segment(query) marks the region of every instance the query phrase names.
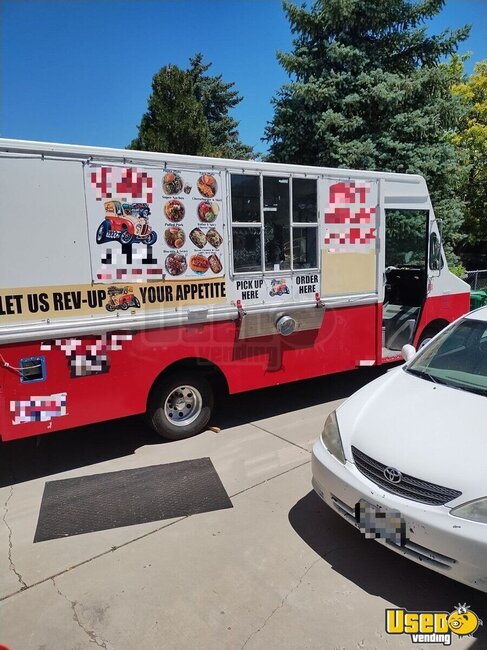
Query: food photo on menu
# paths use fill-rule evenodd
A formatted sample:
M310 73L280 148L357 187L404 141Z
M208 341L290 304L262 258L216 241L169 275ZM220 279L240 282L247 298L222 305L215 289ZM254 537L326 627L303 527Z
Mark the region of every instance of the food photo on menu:
M180 248L184 245L185 241L185 234L183 229L179 227L170 227L165 230L164 236L166 244L171 248Z
M205 223L211 223L215 221L219 213L219 206L216 202L202 201L198 206L198 216L200 220Z
M220 221L221 207L217 195L219 182L214 175L188 171L184 172L167 169L162 178L163 206L163 218L165 222L163 249L165 256L165 268L169 276L180 278L221 274L223 270L220 247L223 243Z

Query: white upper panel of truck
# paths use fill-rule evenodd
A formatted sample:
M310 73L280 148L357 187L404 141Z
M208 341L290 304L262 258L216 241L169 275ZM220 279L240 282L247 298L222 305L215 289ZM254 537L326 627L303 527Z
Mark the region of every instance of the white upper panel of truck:
M102 328L113 328L113 320L139 326L142 321L160 320L162 309L167 323L212 318L220 320L235 317L239 308L265 310L287 305L312 305L319 301L377 301L381 298L384 215L385 207L432 210L427 188L422 176L218 159L0 139L0 191L4 207L0 255L0 330L22 323L30 330L42 323L89 321Z

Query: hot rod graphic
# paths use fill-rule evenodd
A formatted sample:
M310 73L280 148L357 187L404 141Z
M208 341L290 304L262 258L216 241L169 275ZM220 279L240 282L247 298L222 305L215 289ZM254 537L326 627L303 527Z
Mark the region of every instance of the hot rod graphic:
M130 307L140 308L140 302L133 292L133 288L128 286L122 287L110 286L107 291L108 295L108 301L105 306L107 310L111 312L120 309L125 311Z
M148 245L153 245L157 239L157 235L148 223L148 215L150 211L147 204L135 204L121 203L120 201L112 200L105 203L105 219L99 226L96 233L96 241L99 245L109 240L118 240L123 244L130 244L134 242L142 242Z
M271 282L271 289L269 295L272 297L276 295L280 296L284 294L290 294L289 289L284 280L273 279Z
M132 203L134 204L130 204L131 211L133 216L135 216L148 217L151 213L149 206L147 203Z

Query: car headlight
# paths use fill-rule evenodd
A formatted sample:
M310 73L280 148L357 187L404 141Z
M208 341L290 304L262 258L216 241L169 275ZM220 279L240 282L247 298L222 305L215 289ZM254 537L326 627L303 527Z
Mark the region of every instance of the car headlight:
M449 513L454 516L472 521L483 523L487 524L487 496L479 499L472 501L452 509Z
M325 423L323 431L321 435L321 441L330 453L338 459L341 463L345 464L345 457L341 440L341 438L335 411L333 411L328 417Z

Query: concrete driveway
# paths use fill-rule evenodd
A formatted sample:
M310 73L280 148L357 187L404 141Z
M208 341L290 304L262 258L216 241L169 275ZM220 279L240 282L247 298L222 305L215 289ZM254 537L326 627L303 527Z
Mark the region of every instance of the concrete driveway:
M459 602L466 602L487 623L487 597L408 561L371 540L367 540L324 505L310 489L310 451L328 413L356 389L379 374L377 368L358 371L232 397L215 415L212 425L222 428L182 442L163 442L136 417L0 445L0 501L3 505L3 520L0 524L0 642L15 650L69 650L99 647L106 650L199 649L355 649L442 647L412 643L408 636L388 636L384 631L385 607L392 606L414 611L451 610ZM209 457L233 505L229 508L33 543L46 481L119 471ZM487 648L487 634L481 628L475 638L453 639L454 648Z

